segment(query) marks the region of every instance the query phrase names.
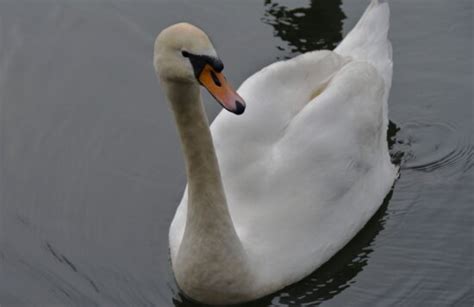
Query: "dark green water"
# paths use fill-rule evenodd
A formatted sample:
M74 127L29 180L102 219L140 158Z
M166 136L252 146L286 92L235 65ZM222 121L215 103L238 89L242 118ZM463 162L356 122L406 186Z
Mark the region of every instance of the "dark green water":
M180 21L189 21L202 27L210 34L226 67L226 76L236 86L254 72L268 64L310 50L335 47L362 14L367 2L362 0L288 1L213 1L209 0L179 1L44 1L0 0L0 306L194 306L179 294L170 271L167 240L168 228L186 181L178 140L170 112L157 83L151 63L153 42L157 33L167 25ZM473 4L471 0L395 0L390 2L392 11L391 39L394 51L394 79L389 105L391 151L394 159L401 163L401 175L382 207L357 237L328 263L303 281L248 306L374 306L473 306L474 177L473 146ZM206 104L211 118L220 110L214 102Z

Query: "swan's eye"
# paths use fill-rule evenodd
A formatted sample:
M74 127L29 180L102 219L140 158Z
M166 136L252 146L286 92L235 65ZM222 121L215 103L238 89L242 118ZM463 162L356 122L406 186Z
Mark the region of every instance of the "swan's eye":
M181 53L183 57L189 57L190 55L188 52L183 50Z

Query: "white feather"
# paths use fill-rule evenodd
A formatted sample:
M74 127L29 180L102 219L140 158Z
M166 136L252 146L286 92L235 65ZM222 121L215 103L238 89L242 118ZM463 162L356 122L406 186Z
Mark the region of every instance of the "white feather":
M248 104L243 116L236 116L225 111L221 112L214 121L211 128L231 216L238 235L247 253L256 277L255 290L261 296L302 279L324 263L339 250L361 229L382 203L397 175L397 169L391 164L386 141L387 120L387 100L392 78L391 46L387 38L389 23L389 9L387 4L373 1L356 26L334 51L318 51L304 54L293 59L273 64L261 70L246 80L238 91ZM176 257L183 235L186 219L187 193L185 192L170 229L171 259Z

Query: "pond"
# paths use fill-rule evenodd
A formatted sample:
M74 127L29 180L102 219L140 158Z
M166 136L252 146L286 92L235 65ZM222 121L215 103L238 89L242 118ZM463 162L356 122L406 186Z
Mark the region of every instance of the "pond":
M172 116L156 79L152 64L153 41L160 30L177 21L187 21L200 26L209 33L225 65L227 78L237 86L253 73L270 63L316 49L332 49L355 24L367 5L365 0L230 1L202 0L95 1L83 0L2 0L0 7L0 306L194 306L179 293L170 270L168 247L168 228L186 183L183 161ZM380 209L361 232L331 260L303 281L246 306L474 306L473 280L474 170L473 153L473 4L471 0L395 0L390 2L392 15L390 36L393 46L394 76L389 105L391 158L402 166L400 177ZM205 103L211 120L221 110L217 103ZM206 101L213 100L208 94L203 94Z

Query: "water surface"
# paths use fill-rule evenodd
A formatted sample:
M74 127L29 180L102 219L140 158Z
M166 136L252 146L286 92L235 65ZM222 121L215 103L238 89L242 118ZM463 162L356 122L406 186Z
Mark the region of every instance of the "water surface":
M209 33L225 65L227 78L236 85L267 64L311 50L335 47L361 15L367 3L361 0L261 1L164 1L42 1L2 0L0 7L0 305L5 306L195 306L179 294L170 271L167 232L186 180L178 140L170 112L155 78L151 62L154 37L167 25L184 20L199 25ZM393 159L401 164L401 176L377 213L356 238L329 262L303 281L248 306L465 306L473 306L473 115L473 6L470 0L391 1L392 16L391 37L395 64L393 85L389 103L391 124L389 134ZM213 118L221 109L205 94L209 116Z

